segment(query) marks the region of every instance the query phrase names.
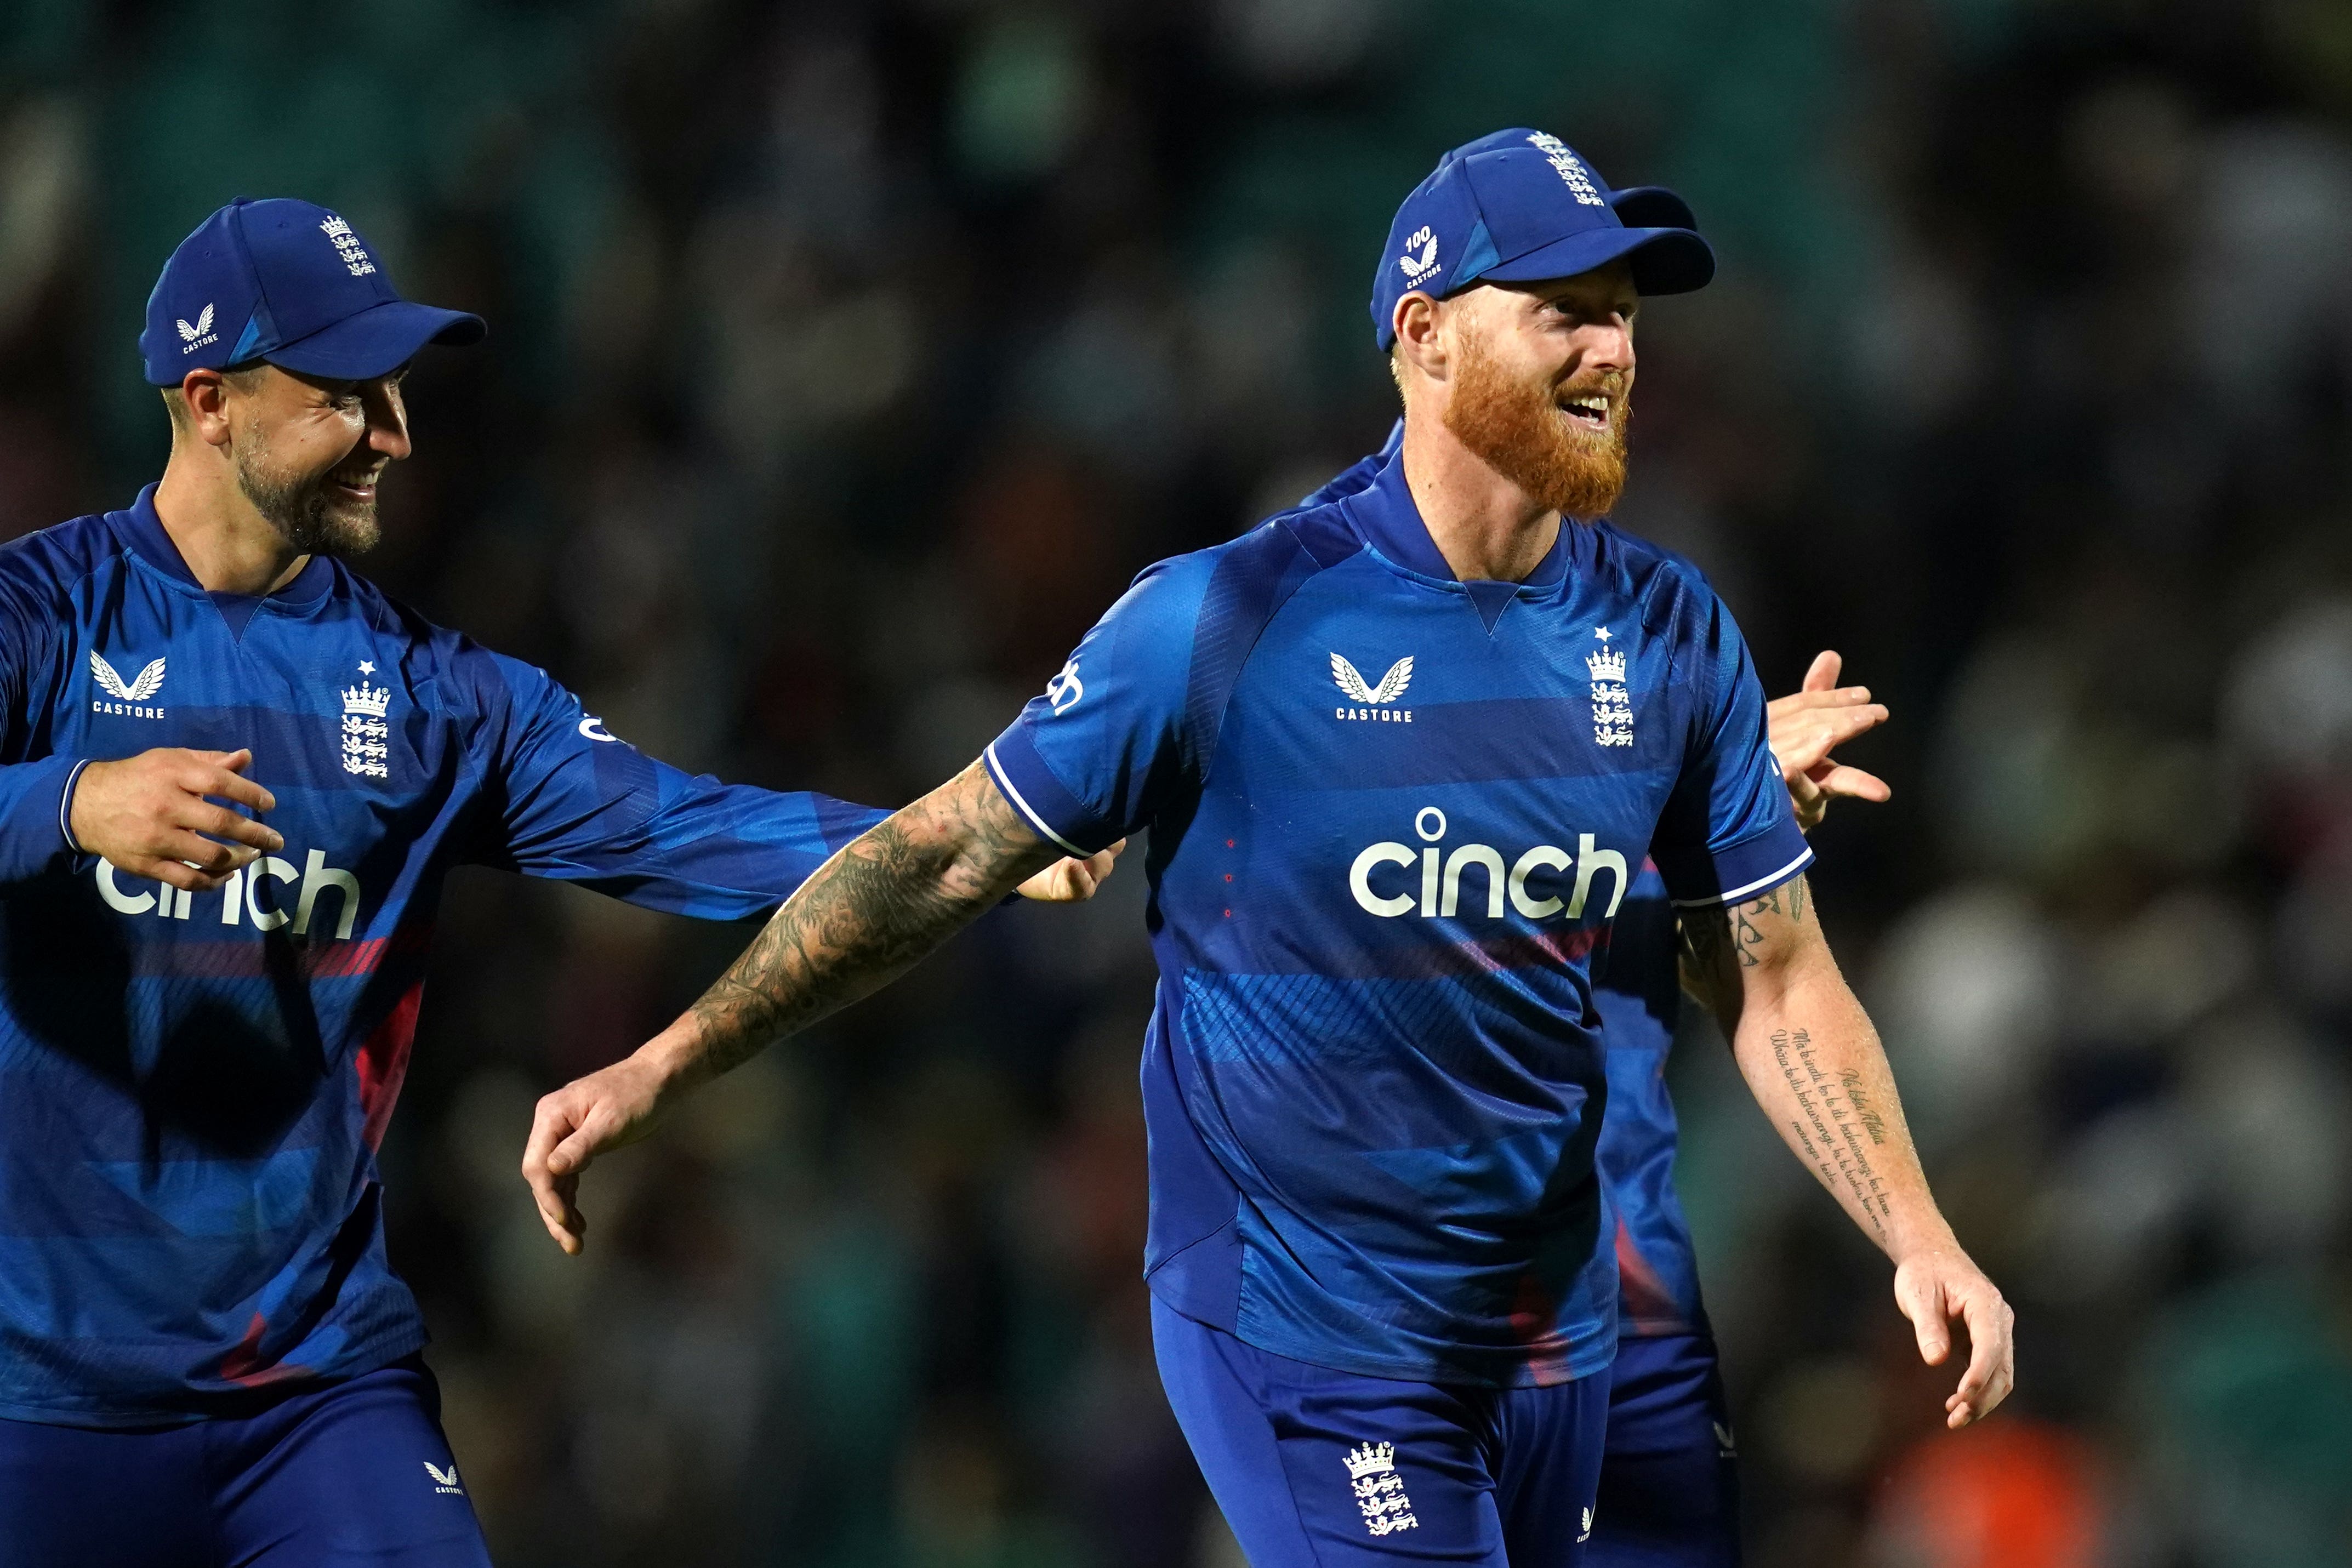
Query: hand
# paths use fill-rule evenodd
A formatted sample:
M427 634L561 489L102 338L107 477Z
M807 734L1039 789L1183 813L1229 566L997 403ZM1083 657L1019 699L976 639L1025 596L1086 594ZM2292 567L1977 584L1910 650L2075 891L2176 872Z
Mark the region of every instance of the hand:
M2014 1384L2013 1313L2000 1291L1954 1242L1906 1260L1896 1268L1894 1287L1898 1307L1914 1326L1921 1356L1928 1365L1942 1365L1951 1350L1950 1320L1963 1322L1970 1343L1970 1360L1955 1393L1947 1399L1947 1427L1956 1430L1989 1414L2007 1397Z
M1882 802L1891 798L1891 789L1884 781L1867 772L1834 762L1830 754L1835 747L1885 722L1890 716L1885 706L1871 703L1867 687L1836 688L1843 658L1835 651L1824 651L1815 658L1799 692L1768 704L1769 739L1781 768L1801 829L1809 832L1822 820L1832 797L1840 796Z
M586 1218L575 1203L579 1176L597 1155L645 1138L667 1104L676 1085L643 1050L628 1058L573 1082L539 1100L520 1169L546 1228L566 1254L576 1255L583 1249Z
M1089 900L1110 873L1127 841L1123 839L1103 851L1087 858L1066 857L1024 881L1017 890L1024 898L1043 902L1073 903Z
M125 759L92 762L79 772L68 813L72 837L86 852L104 858L123 873L155 879L188 892L211 892L260 854L283 849L285 841L275 830L211 801L224 799L261 813L275 809L274 795L242 775L253 760L247 748L230 753L158 747Z

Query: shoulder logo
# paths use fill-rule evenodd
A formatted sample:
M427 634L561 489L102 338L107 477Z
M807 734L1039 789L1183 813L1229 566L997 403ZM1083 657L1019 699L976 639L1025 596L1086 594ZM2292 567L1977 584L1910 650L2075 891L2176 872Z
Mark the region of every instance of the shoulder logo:
M351 276L359 277L373 274L377 269L364 249L359 237L346 220L339 216L331 216L318 226L335 247Z
M1085 689L1078 674L1078 661L1073 657L1047 684L1045 694L1053 713L1057 716L1083 698Z
M149 705L165 679L166 659L161 656L148 663L134 678L127 679L93 648L89 654L89 669L100 691L112 701L92 699L91 711L152 718L163 718L163 709Z
M373 687L366 679L376 668L372 661L362 661L357 667L362 678L358 685L341 689L341 762L347 774L388 779L389 727L385 719L392 696L389 687Z
M1411 654L1391 664L1376 686L1367 682L1355 664L1335 651L1329 656L1331 675L1339 691L1359 707L1335 709L1335 717L1346 720L1369 720L1387 722L1411 722L1412 711L1396 709L1392 706L1409 687L1416 663Z
M1440 269L1436 257L1438 243L1432 228L1424 225L1408 238L1406 252L1399 257L1399 265L1408 283L1417 286Z
M1370 1534L1378 1538L1418 1525L1401 1476L1395 1469L1393 1443L1382 1442L1376 1445L1367 1442L1342 1455L1350 1479L1352 1492Z
M425 1460L423 1464L434 1482L436 1494L450 1494L464 1495L459 1482L457 1467L454 1463L446 1470L436 1467L431 1460Z
M1720 1421L1711 1421L1713 1433L1718 1444L1719 1457L1727 1458L1736 1457L1737 1448L1734 1430L1729 1425Z
M1612 634L1605 625L1592 633L1604 646L1587 656L1595 742L1605 747L1629 747L1633 744L1633 716L1626 680L1627 662L1623 652L1606 647Z
M215 305L209 302L204 307L194 325L184 319L175 319L175 327L184 342L184 354L217 340L217 335L214 333Z

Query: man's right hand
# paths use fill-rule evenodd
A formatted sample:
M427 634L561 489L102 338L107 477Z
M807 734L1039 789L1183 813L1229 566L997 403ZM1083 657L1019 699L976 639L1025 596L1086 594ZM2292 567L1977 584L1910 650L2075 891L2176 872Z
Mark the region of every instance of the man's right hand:
M230 753L158 747L125 759L92 762L81 771L75 784L68 819L73 839L85 852L101 856L124 873L152 878L189 892L212 892L260 854L283 849L284 840L276 831L213 801L228 800L263 813L275 808L274 795L242 775L253 759L248 749Z

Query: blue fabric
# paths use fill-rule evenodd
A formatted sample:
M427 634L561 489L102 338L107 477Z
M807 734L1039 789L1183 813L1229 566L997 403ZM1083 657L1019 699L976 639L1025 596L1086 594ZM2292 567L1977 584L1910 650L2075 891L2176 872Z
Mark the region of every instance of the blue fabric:
M1442 298L1483 279L1525 281L1576 276L1624 256L1631 258L1636 288L1644 296L1692 291L1712 280L1716 259L1680 198L1654 186L1613 193L1587 162L1556 137L1523 127L1497 131L1449 152L1400 205L1376 272L1370 306L1378 346L1385 352L1393 341L1393 312L1398 300L1412 291Z
M420 1361L412 1359L328 1387L284 1398L251 1413L178 1427L108 1431L0 1419L0 1568L488 1568L489 1558L465 1486L440 1426L438 1388Z
M1170 1403L1223 1515L1254 1568L1324 1568L1410 1561L1475 1564L1487 1568L1570 1568L1586 1560L1608 1404L1608 1379L1599 1375L1545 1387L1497 1390L1362 1376L1273 1355L1153 1301L1154 1349Z
M1062 674L986 752L992 777L1044 834L1087 850L1149 828L1150 925L1161 976L1143 1071L1154 1189L1148 1275L1161 1298L1275 1354L1371 1375L1502 1386L1563 1381L1605 1366L1615 1344L1615 1219L1593 1166L1606 1068L1589 966L1647 852L1679 896L1696 898L1801 869L1806 855L1764 737L1762 697L1730 617L1687 566L1606 526L1565 529L1558 578L1524 583L1490 629L1460 582L1413 570L1368 543L1419 526L1397 457L1358 493L1277 517L1230 544L1150 568L1079 645Z
M459 863L488 864L583 883L646 906L704 918L740 919L770 909L879 811L685 776L616 739L547 674L425 622L337 563L320 559L254 612L240 638L190 575L152 513L152 491L126 511L76 520L0 548L0 1418L116 1427L199 1417L236 1406L253 1388L363 1374L417 1350L425 1337L414 1299L385 1262L375 1152L404 1075L443 878ZM77 758L112 758L172 746L252 752L287 845L212 894L184 894L68 852L57 815L64 779Z
M173 251L151 293L140 344L147 381L157 386L178 386L191 369L227 367L260 358L290 369L334 378L366 379L390 372L430 342L466 344L480 340L487 329L479 316L404 301L393 287L373 246L340 215L299 199L238 199L211 214Z
M1704 1333L1624 1340L1611 1372L1607 1437L1598 1487L1594 1529L1585 1559L1588 1568L1737 1568L1740 1562L1739 1494L1736 1445L1713 1341Z
M1645 862L1622 904L1593 977L1607 1051L1608 1107L1594 1157L1618 1218L1619 1333L1622 1336L1686 1335L1705 1325L1695 1249L1674 1182L1678 1124L1664 1075L1682 1006L1676 956L1676 925L1663 878L1653 862ZM1402 446L1403 423L1397 421L1380 452L1358 462L1300 503L1304 510L1368 488ZM1382 548L1401 561L1413 547L1409 539L1393 538Z
M1655 865L1644 865L1620 912L1607 954L1598 967L1595 994L1607 1045L1608 1109L1596 1155L1617 1216L1621 1336L1687 1334L1705 1326L1695 1249L1674 1182L1678 1127L1664 1073L1682 1004L1676 962L1675 916Z

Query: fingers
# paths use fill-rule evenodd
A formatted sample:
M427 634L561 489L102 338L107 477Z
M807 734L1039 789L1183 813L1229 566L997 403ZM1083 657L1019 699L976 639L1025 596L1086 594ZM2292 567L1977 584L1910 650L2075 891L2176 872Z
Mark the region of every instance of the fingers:
M537 1106L520 1168L543 1224L561 1248L569 1255L576 1255L584 1248L585 1219L575 1204L577 1174L555 1168L552 1162L557 1150L576 1130L569 1089L541 1098Z
M1806 693L1827 692L1834 688L1842 670L1842 655L1834 650L1826 650L1817 654L1809 668L1801 689Z
M1971 1349L1970 1362L1954 1395L1947 1400L1948 1426L1956 1429L1989 1414L2006 1398L2014 1382L2013 1311L1988 1284L1985 1290L1970 1291L1960 1303L1960 1313L1969 1334Z
M240 775L239 769L250 762L249 752L233 753L216 768L204 770L202 778L188 784L191 792L228 800L265 813L276 808L274 794L259 784Z
M192 809L183 825L217 840L226 840L260 851L274 852L285 847L282 835L268 826L224 808L203 802Z
M1941 1281L1933 1278L1918 1282L1898 1270L1897 1297L1899 1308L1913 1325L1919 1353L1926 1364L1940 1366L1948 1355L1951 1343Z
M1858 800L1882 803L1891 799L1891 787L1874 775L1848 766L1832 764L1823 770L1818 768L1808 775L1809 779L1822 795Z
M1890 714L1883 705L1865 704L1779 716L1770 726L1769 742L1785 772L1807 771L1827 758L1832 749L1886 721Z

